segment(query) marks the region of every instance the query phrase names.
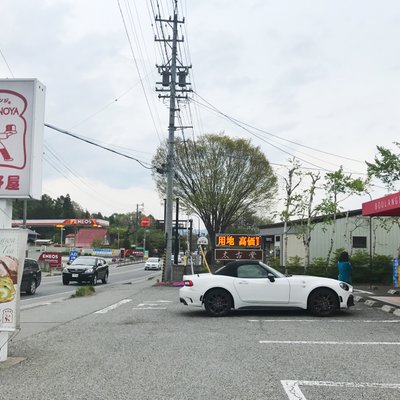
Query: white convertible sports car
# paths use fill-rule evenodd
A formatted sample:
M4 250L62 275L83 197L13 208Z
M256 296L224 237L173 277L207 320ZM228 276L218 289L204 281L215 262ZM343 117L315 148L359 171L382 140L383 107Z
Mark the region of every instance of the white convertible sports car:
M286 276L263 263L258 261L234 261L217 270L214 274L208 273L189 275L183 276L184 286L179 290L180 302L186 305L200 307L204 306L209 315L217 317L227 315L231 309L283 308L288 309L294 308L307 309L316 316L330 316L338 310L347 308L354 305L353 292L353 287L347 283L332 279L313 276Z

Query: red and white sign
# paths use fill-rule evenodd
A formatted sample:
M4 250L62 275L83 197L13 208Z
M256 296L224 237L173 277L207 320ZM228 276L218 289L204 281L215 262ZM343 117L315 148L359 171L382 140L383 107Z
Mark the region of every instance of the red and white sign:
M0 198L31 198L40 199L41 195L43 139L45 87L36 80L28 79L22 80L9 79L0 81Z
M144 217L142 217L141 222L141 227L149 227L150 225L150 218Z
M362 204L362 216L400 216L400 192L393 194L367 202Z
M43 252L39 257L38 261L45 262L49 264L50 268L54 268L61 267L62 265L62 254L58 252Z

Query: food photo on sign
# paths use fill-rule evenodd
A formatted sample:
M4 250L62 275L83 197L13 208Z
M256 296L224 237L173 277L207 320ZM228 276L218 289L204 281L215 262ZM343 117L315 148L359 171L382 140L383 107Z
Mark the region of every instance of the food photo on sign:
M20 288L24 259L24 255L27 238L27 233L11 229L0 230L0 331L14 331L19 325L19 302Z

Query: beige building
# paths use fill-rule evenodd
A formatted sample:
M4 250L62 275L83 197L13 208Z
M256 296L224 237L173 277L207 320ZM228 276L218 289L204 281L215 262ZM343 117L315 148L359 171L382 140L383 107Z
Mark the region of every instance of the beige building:
M343 248L351 254L358 250L362 250L370 254L386 255L392 257L398 257L400 252L400 217L370 217L362 216L362 209L342 213L336 217L336 225L327 223L323 217L313 218L313 229L311 233L310 250L310 260L319 257L327 258L332 238L333 240L333 253L336 249ZM260 233L265 239L265 256L270 257L279 257L283 266L284 242L283 238L284 228L284 223L267 224L260 227ZM304 263L305 253L302 231L305 221L299 220L293 220L288 225L287 258L298 256Z

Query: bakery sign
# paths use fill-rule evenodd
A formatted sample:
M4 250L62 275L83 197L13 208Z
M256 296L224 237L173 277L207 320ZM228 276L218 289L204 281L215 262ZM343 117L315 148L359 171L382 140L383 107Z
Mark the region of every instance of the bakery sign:
M0 229L0 331L13 331L19 328L19 308L20 286L22 277L27 237L27 232L23 230L9 229Z
M0 79L0 198L30 198L41 199L43 138L45 86L35 79Z

